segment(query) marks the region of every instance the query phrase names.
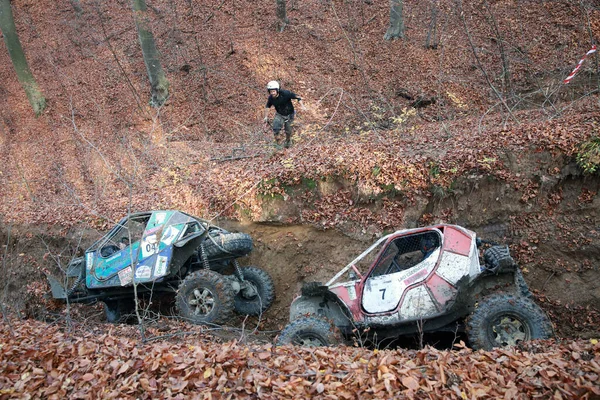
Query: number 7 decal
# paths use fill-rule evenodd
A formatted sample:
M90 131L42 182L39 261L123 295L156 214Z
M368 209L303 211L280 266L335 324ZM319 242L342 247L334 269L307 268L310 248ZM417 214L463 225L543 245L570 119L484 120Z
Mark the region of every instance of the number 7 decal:
M380 292L382 292L382 298L380 299L384 300L386 289L387 288L382 288L384 289L379 289Z

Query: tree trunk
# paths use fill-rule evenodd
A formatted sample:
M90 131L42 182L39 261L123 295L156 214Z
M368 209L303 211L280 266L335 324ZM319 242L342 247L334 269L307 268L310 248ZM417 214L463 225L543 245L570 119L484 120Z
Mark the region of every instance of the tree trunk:
M440 0L434 0L432 3L431 18L425 44L425 48L437 49L438 44L437 39L437 26L438 20L437 22L438 10L438 6L437 2Z
M496 36L496 41L498 45L499 50L502 63L502 80L504 84L503 92L507 94L512 94L512 86L511 79L510 66L509 62L504 46L504 40L497 23L494 15L487 1L485 1L484 4L489 14L490 23Z
M150 104L154 107L162 106L168 97L169 83L162 68L159 58L159 55L151 29L147 12L147 8L145 0L133 0L133 9L135 21L142 50L143 56L151 86L151 92L152 96Z
M390 40L398 38L404 38L404 32L403 9L403 0L391 0L390 19L390 24L388 29L384 36L384 40Z
M77 17L81 17L83 13L83 8L82 10L81 4L79 0L70 0L70 2L76 13Z
M276 12L278 20L278 31L282 33L289 21L287 17L286 4L286 0L277 0L277 12Z
M16 28L13 17L10 0L0 0L0 29L3 34L5 43L18 78L36 115L39 116L46 107L46 101L37 83L30 70L17 34Z

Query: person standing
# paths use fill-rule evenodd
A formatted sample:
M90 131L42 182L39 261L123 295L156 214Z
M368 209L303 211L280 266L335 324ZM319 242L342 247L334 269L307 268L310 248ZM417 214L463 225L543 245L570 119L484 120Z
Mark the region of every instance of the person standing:
M269 110L273 105L276 112L273 120L272 127L275 139L276 145L280 146L282 140L281 129L284 128L285 134L285 148L289 148L291 144L292 128L295 115L295 111L291 100L296 99L300 105L304 108L301 98L293 92L282 89L277 81L270 81L267 85L267 90L269 94L265 110L264 122L268 123Z

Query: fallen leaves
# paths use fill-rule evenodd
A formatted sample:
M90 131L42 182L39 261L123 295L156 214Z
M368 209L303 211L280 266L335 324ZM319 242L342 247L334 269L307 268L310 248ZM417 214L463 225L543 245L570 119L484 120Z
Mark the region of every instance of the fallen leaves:
M599 395L600 345L597 340L566 342L544 342L543 351L529 352L515 348L473 352L465 347L454 351L441 351L429 347L422 350L370 350L353 347L317 348L274 347L270 344L249 348L233 342L223 344L211 343L211 337L200 333L181 338L143 344L134 337L132 327L116 327L101 335L97 330L79 329L67 336L58 325L49 326L39 321L18 321L0 328L2 351L0 355L0 399L19 397L48 397L159 398L175 396L225 398L389 398L393 397L458 399L534 397L591 397ZM80 348L101 348L94 357L88 358L80 354ZM119 345L106 348L106 342Z

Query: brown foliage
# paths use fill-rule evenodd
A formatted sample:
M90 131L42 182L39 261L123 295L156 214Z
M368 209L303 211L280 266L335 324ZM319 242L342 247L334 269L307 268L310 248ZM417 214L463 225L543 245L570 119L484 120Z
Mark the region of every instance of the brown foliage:
M600 345L597 340L570 342L532 342L521 348L474 352L458 344L456 350L442 351L434 349L373 351L350 347L306 349L294 347L250 347L231 342L216 344L200 329L183 337L174 337L141 344L135 337L135 327L103 325L76 329L69 334L57 325L50 326L36 321L13 321L13 330L4 324L0 330L2 349L0 356L0 398L166 398L320 398L343 399L366 398L444 398L463 399L486 398L592 398L600 396Z

